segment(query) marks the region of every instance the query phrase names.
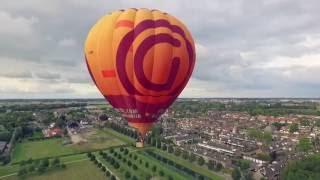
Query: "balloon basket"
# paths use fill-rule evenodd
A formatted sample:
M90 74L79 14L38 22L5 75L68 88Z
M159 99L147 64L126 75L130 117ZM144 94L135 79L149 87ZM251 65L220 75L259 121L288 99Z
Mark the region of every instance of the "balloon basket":
M142 142L136 142L136 147L139 148L143 148L144 147L144 143Z

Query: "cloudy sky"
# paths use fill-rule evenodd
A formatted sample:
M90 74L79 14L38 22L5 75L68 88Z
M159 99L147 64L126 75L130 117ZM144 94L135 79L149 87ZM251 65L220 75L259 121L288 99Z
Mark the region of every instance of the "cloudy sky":
M0 0L0 98L91 98L101 97L99 92L91 82L83 58L83 43L90 28L98 18L111 11L133 7L144 7L158 9L169 13L180 19L188 26L194 37L197 49L197 58L195 70L187 87L180 97L320 97L320 2L316 0L274 0L260 1L230 0L226 1L216 0L204 0L200 1L190 0L119 0L115 1L103 0Z

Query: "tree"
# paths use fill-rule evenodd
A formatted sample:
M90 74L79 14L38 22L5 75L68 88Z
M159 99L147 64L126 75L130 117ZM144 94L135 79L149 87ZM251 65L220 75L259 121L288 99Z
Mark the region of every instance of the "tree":
M125 176L127 179L131 177L131 173L128 171L126 171L125 174Z
M223 168L223 166L219 161L216 166L216 170L219 171Z
M190 162L194 162L196 159L196 155L193 153L191 153L189 159Z
M126 155L129 153L128 149L125 149L124 152L125 156Z
M310 122L306 119L304 119L300 121L300 124L303 126L309 126L310 124Z
M292 133L297 132L299 129L299 125L296 123L292 123L289 127L289 132Z
M250 166L250 161L249 160L245 160L242 159L238 160L236 164L237 164L238 168L239 166L241 170L247 170Z
M111 175L111 180L116 180L116 177L113 175Z
M257 155L257 159L259 159L265 161L271 161L272 159L270 155L271 154L265 153L258 153Z
M131 180L137 180L139 179L135 176L132 176Z
M120 168L120 164L117 162L115 162L113 166L116 170L117 169Z
M169 153L173 153L174 151L174 149L172 145L169 145L168 147L168 151Z
M179 148L176 148L174 153L176 156L180 156L181 152Z
M106 167L104 166L103 165L101 169L103 169L101 170L105 172L106 171Z
M320 175L319 171L320 167L320 156L318 153L317 155L313 155L300 160L293 161L287 165L282 174L281 177L282 180L294 180L311 179L313 180L320 179Z
M241 173L239 169L237 168L235 168L232 172L232 176L233 180L240 180L241 176Z
M165 151L167 151L167 145L165 144L162 145L162 150Z
M297 148L298 150L303 152L307 152L312 149L312 144L310 140L311 139L309 139L305 137L300 139L299 140L299 144L298 142Z
M106 172L106 176L109 177L111 175L110 171L107 170Z
M160 149L161 149L161 143L160 139L158 139L156 145L157 148Z
M161 170L160 169L159 174L160 176L164 176L164 172Z
M28 169L28 170L30 173L35 171L35 166L34 165L30 165Z
M209 160L208 165L207 163L208 169L213 170L215 168L216 162L212 160Z
M189 155L187 151L183 151L182 155L183 159L188 159Z
M132 168L135 170L139 169L138 168L137 165L133 164Z
M203 157L201 155L198 159L198 163L200 166L204 165L205 161Z
M54 158L54 159L51 164L54 168L55 167L59 165L60 163L60 161L58 157Z
M43 159L41 163L41 166L46 168L47 167L49 166L49 160L47 159Z
M149 167L149 163L147 162L145 162L145 167L148 168Z
M47 168L43 166L39 166L41 167L38 167L37 172L40 174L44 173L46 169Z
M156 172L157 168L157 166L155 165L152 166L152 171L155 172Z

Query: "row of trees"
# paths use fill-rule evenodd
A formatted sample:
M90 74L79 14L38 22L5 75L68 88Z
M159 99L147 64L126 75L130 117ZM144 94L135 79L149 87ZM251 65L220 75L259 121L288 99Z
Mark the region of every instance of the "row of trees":
M117 124L112 122L108 122L107 125L107 127L109 127L118 132L133 138L135 139L139 136L138 135L136 131L123 126Z
M114 176L108 169L107 171L107 169L103 164L96 159L96 156L89 152L90 153L87 153L88 158L89 156L90 161L92 161L97 167L103 171L104 174L105 172L106 177L108 177L112 180L116 180L115 174Z
M56 169L65 169L66 167L66 165L65 164L61 162L59 158L55 158L51 161L49 161L49 159L38 160L34 160L30 159L26 161L22 161L20 164L20 168L18 172L18 176L24 176L35 173L42 174L47 171L49 170Z
M155 153L154 152L150 150L145 150L146 154L172 167L178 170L195 178L200 179L205 179L206 177L196 172L191 169L179 164L174 161L160 155ZM208 180L208 177L207 178Z
M198 165L203 166L205 163L205 161L203 157L202 156L198 156L195 154L191 152L186 151L179 148L178 147L174 148L173 145L167 144L161 141L160 138L147 137L147 143L153 146L166 152L174 154L176 156L182 157L182 158L191 162L197 162ZM213 161L215 160L210 160L207 164L208 169L212 170L219 171L223 168L223 165L219 162Z

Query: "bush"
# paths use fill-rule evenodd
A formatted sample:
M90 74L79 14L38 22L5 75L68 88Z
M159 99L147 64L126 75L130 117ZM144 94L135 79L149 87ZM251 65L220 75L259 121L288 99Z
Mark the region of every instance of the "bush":
M111 175L110 171L107 170L106 172L106 176L109 177Z
M112 152L113 154L114 150L112 147L109 151L110 151L111 154Z
M105 166L102 166L101 170L102 168L102 172L103 170L105 173L106 169Z
M147 162L145 162L145 167L148 168L149 167L149 163Z
M133 156L134 160L137 160L137 155L135 155Z
M66 166L65 164L61 164L60 166L63 170L64 168L65 170Z
M120 147L120 152L123 152L124 150L124 148L122 147Z
M131 180L137 180L139 179L135 176L132 176Z

